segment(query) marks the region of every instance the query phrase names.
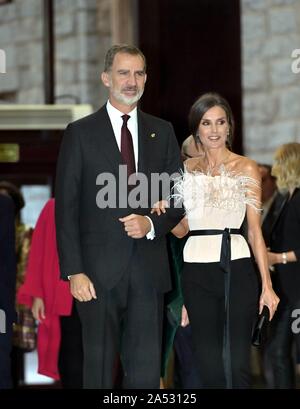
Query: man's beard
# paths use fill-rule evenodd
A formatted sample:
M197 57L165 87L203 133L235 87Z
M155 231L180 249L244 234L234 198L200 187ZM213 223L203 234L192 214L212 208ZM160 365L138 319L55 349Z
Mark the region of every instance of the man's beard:
M137 94L131 97L128 97L123 94L119 91L116 90L111 87L111 92L115 99L119 102L126 105L132 105L136 103L142 96L144 91L144 89L140 90L137 90Z

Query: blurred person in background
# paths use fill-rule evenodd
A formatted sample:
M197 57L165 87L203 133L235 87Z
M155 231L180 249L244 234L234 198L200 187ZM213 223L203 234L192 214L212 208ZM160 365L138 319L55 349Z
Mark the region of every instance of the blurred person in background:
M14 204L11 198L0 193L0 389L12 388L11 361L10 357L12 345L12 335L13 323L16 319L15 306L15 293L16 271L15 239L14 218Z
M190 158L197 157L203 155L203 150L202 152L200 141L196 141L193 137L193 135L189 135L183 142L181 148L181 152L182 160L184 161Z
M33 350L35 347L35 326L33 317L29 308L20 304L16 301L17 320L14 324L13 331L13 346L11 355L13 384L14 388L20 386L24 381L24 353ZM0 181L0 193L10 196L14 203L15 215L15 246L17 267L16 284L16 293L24 281L25 272L32 238L33 229L22 222L21 217L21 211L25 205L25 201L23 195L18 187L12 183L7 181Z
M282 389L287 388L295 388L295 361L293 355L293 342L296 342L298 352L300 347L300 332L296 325L296 320L300 312L300 144L295 142L282 145L276 150L271 174L276 177L276 181L279 191L287 195L271 231L270 249L268 253L269 265L273 267L276 273L273 278L274 287L280 297L281 302L274 320L271 325L271 332L268 345L266 347L266 355L271 365L274 379L273 387Z
M261 175L262 191L262 215L261 219L262 225L262 230L265 242L268 248L270 243L271 230L281 208L285 196L278 191L276 183L276 178L272 174L272 166L267 164L257 164Z
M60 381L62 388L73 388L78 389L82 388L82 373L83 359L81 325L73 299L71 295L69 283L60 279L60 274L56 242L55 215L54 217L55 199L50 199L43 208L39 217L34 231L24 283L18 291L18 302L31 308L35 319L39 322L37 342L38 356L38 373Z
M276 179L272 174L272 166L264 163L259 163L258 166L261 176L262 194L262 213L261 215L262 231L265 243L268 249L270 245L272 228L277 218L285 198L285 196L279 192L276 183ZM252 348L253 356L253 370L255 373L263 376L263 381L269 389L271 388L274 382L272 369L268 358L265 352L265 342L263 342L260 348L254 347ZM269 265L271 277L273 280L275 273L273 268Z

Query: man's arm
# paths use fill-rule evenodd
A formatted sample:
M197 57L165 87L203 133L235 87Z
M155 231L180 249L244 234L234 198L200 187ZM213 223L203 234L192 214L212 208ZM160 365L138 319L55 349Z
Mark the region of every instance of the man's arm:
M76 274L83 271L83 266L81 252L79 226L79 208L81 184L81 172L82 162L79 135L73 131L73 127L71 123L65 131L60 150L57 166L55 197L55 207L56 229L57 241L61 274L61 277L66 281L68 275Z

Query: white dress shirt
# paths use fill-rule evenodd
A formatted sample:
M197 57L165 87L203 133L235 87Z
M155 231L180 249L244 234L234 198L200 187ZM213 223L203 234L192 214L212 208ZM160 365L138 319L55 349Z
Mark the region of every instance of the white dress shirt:
M107 110L113 129L117 144L121 151L121 130L123 123L122 117L124 114L111 105L111 104L108 100L107 105ZM128 114L130 117L127 122L127 126L132 136L136 170L138 170L138 136L137 113L137 108L135 108L130 112Z
M121 130L123 123L122 116L125 114L111 105L108 99L106 107L112 126L116 140L119 150L121 150ZM135 160L135 167L138 172L138 134L137 111L136 106L133 110L128 113L130 117L127 123L127 126L132 136L133 145ZM148 216L144 216L149 220L151 225L151 229L146 236L148 239L153 240L155 236L154 226L152 220Z

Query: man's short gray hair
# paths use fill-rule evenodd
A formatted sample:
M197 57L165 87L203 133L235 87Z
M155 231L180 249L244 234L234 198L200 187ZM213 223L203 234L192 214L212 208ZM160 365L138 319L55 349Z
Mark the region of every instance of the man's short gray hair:
M140 49L134 46L125 44L116 44L118 45L113 45L107 52L105 57L104 68L104 72L109 72L111 69L113 64L114 58L117 53L123 53L133 55L138 55L143 59L144 63L144 71L146 71L146 59L144 55Z

